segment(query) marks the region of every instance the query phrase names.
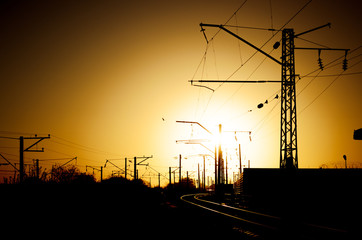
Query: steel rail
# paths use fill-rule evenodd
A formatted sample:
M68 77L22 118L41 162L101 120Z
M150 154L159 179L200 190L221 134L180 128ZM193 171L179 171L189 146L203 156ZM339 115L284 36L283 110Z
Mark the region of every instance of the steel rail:
M196 198L196 195L198 194L189 194L185 195L182 195L180 199L188 203L204 209L220 214L225 216L230 217L237 220L249 223L255 225L259 226L273 230L277 230L277 228L267 225L252 221L242 218L232 215L210 208L204 206L200 204L198 204L189 200L186 200L185 197L189 197L193 196L193 199L200 201L200 200Z

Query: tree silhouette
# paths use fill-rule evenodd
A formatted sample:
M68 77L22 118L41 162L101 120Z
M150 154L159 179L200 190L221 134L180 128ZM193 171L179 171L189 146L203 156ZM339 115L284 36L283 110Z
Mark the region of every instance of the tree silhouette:
M50 178L49 182L54 183L70 184L71 183L95 183L95 179L93 175L82 173L80 171L77 167L73 165L68 165L70 166L57 166L53 167L50 173Z

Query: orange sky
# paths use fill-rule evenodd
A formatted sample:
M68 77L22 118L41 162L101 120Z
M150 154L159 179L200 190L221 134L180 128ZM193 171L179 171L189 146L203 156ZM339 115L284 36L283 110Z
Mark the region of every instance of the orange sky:
M149 162L151 166L167 176L168 166L177 166L178 162L174 157L181 153L186 156L209 152L200 146L176 144L175 140L204 137L203 129L187 124L176 124L176 120L198 121L212 131L217 131L217 125L221 123L225 131L252 130L252 142L248 142L248 135L238 135L239 140L244 142L243 160L250 160L252 167L279 167L280 105L276 99L261 109L255 108L258 104L274 97L280 88L280 84L258 85L225 84L218 88L219 84L207 85L217 90L213 93L209 90L190 86L188 79L225 79L253 54L254 50L221 31L208 46L205 64L197 68L205 51L206 43L199 26L199 22L223 24L230 18L243 1L138 1L8 1L0 5L0 48L1 106L0 135L15 137L32 134L51 134L52 138L38 145L45 148L45 153L25 153L26 161L30 163L32 159L63 158L78 156L78 164L83 171L85 165L102 166L107 159L149 155L155 156ZM361 167L361 142L352 139L354 129L362 128L361 74L341 76L314 102L309 105L336 77L318 77L308 85L312 78L302 78L297 85L297 93L306 87L297 98L299 167L318 167L326 163L329 167L344 166L342 155L346 154L351 165ZM298 33L331 22L333 26L303 36L303 38L329 47L355 49L361 46L361 21L359 1L328 1L314 0L286 26ZM230 19L229 24L267 28L280 28L308 1L264 0L250 0ZM261 54L257 54L230 79L280 79L280 67L268 59L253 73L264 58ZM318 69L317 52L296 50L296 73L302 76ZM272 32L229 28L257 46L261 46L272 36ZM18 161L18 141L1 139L0 152L14 163ZM345 73L361 73L361 48L348 55L350 68ZM321 59L326 64L343 55L343 53L322 51ZM184 170L193 171L201 157L187 157ZM339 64L323 71L319 75L332 75L342 73L341 59ZM262 49L270 53L273 44L282 38L280 33ZM231 146L229 157L232 164L236 168L235 146ZM316 47L318 46L302 40L296 40L296 46ZM210 39L217 29L207 28L206 33ZM278 59L281 53L279 48L271 54ZM0 170L8 170L12 167L0 166ZM113 170L107 167L106 176ZM229 133L228 139L234 139L234 135ZM118 162L123 168L123 161Z

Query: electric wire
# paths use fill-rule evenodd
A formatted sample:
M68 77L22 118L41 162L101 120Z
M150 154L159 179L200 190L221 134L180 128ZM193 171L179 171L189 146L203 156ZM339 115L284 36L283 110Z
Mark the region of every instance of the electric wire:
M320 93L306 106L298 113L299 116L310 106L326 91L330 88L333 84L341 75L338 75L333 81L332 80L328 86L327 84L327 87Z
M298 83L300 79L304 78L309 77L313 77L313 79L296 95L298 96L318 77L334 77L332 76L338 77L332 81L315 99L304 108L301 112L303 111L316 101L338 78L342 76L346 76L351 75L360 74L360 72L348 73L341 72L340 74L322 75L318 75L322 72L319 68L306 75L299 77L301 78L296 82ZM253 129L253 136L255 137L262 127L266 122L267 118L273 111L278 104L276 104L271 111L270 111L257 123ZM329 66L331 64L342 58L340 57L325 65L329 68L339 65L341 63L337 63L333 65ZM269 99L273 96L280 93L280 89L268 98ZM362 60L350 66L349 69L355 66L361 62L362 62ZM361 54L357 55L348 59L349 60L359 57ZM313 72L319 71L317 75L311 76L310 74L315 73ZM357 47L351 51L351 53L359 49L361 47ZM252 110L250 110L239 116L244 116L247 112L252 112ZM280 102L279 100L278 103Z
M304 39L306 38L302 38L299 36L297 37L295 38L297 38L304 41L314 44L318 46L326 48L331 48L325 45L320 44L310 40Z
M338 65L341 63L337 63L331 66L328 65L330 65L343 58L344 58L344 56L340 56L342 57L339 57L332 61L327 64L325 64L324 69L327 69ZM318 68L314 70L305 75L301 76L301 79L307 77L316 72L320 70L320 68ZM354 52L358 50L362 47L362 45L359 46L354 49L349 51L349 55L350 55ZM360 54L358 55L347 59L350 60L351 60L362 55L362 54Z
M328 90L338 78L345 75L349 75L360 74L360 72L350 73L352 74L346 73L345 74L343 70L340 74L336 74L328 75L328 77L332 76L333 76L337 77L320 93L306 106L299 112L298 111L298 116L303 112L319 98L324 92ZM256 125L253 130L253 136L255 137L262 127L266 121L266 119L272 112L278 104L276 104L271 111L269 111L267 115L263 117L264 118L260 121ZM318 71L317 75L312 76L308 75L308 74L299 78L301 79L305 77L313 77L313 79L296 95L298 96L311 84L313 80L314 80L318 77L327 77L326 75L318 75L323 71L318 68L319 72ZM358 62L350 66L349 69L360 63L361 61ZM337 60L341 58L336 58L338 59L334 60L327 64L328 65L329 65ZM341 63L338 63L328 67L333 67L340 64ZM352 52L357 50L361 47L357 47L357 48L351 51ZM361 54L360 55L350 58L351 59L355 58L360 56ZM280 89L278 92L280 93ZM257 125L261 124L260 125L260 126ZM280 102L279 100L278 103Z
M311 0L310 0L289 19L282 27L278 29L276 33L267 40L260 48L261 49L269 42L274 38L276 34L277 34L288 24L306 7L313 1ZM246 64L244 62L244 64L238 67L227 79L229 79ZM255 56L258 51L256 51L247 61L251 59L254 55ZM223 84L222 82L221 86Z
M254 138L257 134L262 128L264 124L268 119L268 118L274 110L279 104L281 100L279 98L277 101L268 113L256 124L252 131L253 135Z
M204 54L192 78L193 80L200 66L203 61L206 61L206 57L208 49L210 42L213 42L214 39L221 30L222 29L218 29L218 31L214 34L210 40L207 40L207 46L206 46ZM224 25L228 23L238 12L242 7L246 4L247 0L245 0L230 17L224 24ZM216 91L213 91L211 95L210 95L205 108L200 118L202 119L205 113L208 108L209 104L210 103L213 96L213 93ZM199 92L198 101L196 110L197 109L199 105L200 91ZM206 34L205 37L206 39ZM202 74L203 76L203 71ZM195 115L196 117L196 112Z
M351 72L353 73L348 73L336 74L320 75L319 74L310 76L301 76L302 79L302 77L305 78L303 77L310 78L317 78L315 77L322 78L329 77L342 76L346 76L357 75L362 74L362 72ZM350 66L351 67L358 64L362 62L362 60L360 61L355 64Z
M298 84L301 79L309 77L313 77L313 78L297 95L297 96L307 88L316 78L324 76L322 75L318 75L323 71L319 68L305 75L299 77L301 78L295 83ZM335 63L335 62L344 57L342 56L343 57L339 57L325 65L324 70L340 65L340 63ZM332 74L328 76L334 76L339 77L344 75L348 75L359 74L359 72L350 74L342 72L338 74ZM362 55L362 54L360 54L358 55L350 58L347 60L351 60L356 58ZM350 53L352 53L358 50L361 46L358 47L350 51ZM358 62L349 67L349 69L360 63L361 61ZM310 75L314 73L318 71L317 75L312 76ZM333 63L334 63L336 64L330 65Z
M273 22L273 17L272 4L272 0L269 0L270 11L271 25L271 29L274 29Z
M239 7L230 17L223 25L226 25L238 12L246 3L248 0L245 0ZM210 42L214 40L214 39L218 34L221 30L222 29L218 29L218 30L212 37L209 41Z
M256 27L244 26L236 25L238 24L234 25L225 24L221 26L234 28L238 29L242 28L243 29L260 30L269 31L278 31L277 29L271 28L266 28Z
M243 61L241 49L241 45L240 41L237 40L238 47L239 51L240 64L243 64ZM237 15L234 15L235 23L237 26L238 24ZM239 30L237 27L236 32L238 36L239 34Z
M261 49L274 38L276 34L278 33L288 24L306 7L313 1L311 0L310 0L289 19L282 27L277 30L277 33L272 36L259 48ZM251 56L232 73L225 79L228 80L233 76L249 61L259 52L257 51L255 51ZM221 83L215 90L215 91L221 87L224 83ZM273 48L272 51L274 50Z
M103 154L116 155L116 156L120 155L116 153L112 153L98 149L91 147L90 147L80 144L70 141L60 137L52 135L52 137L56 138L65 142L69 143L70 144L66 144L52 140L51 141L70 147L72 147L80 149L84 151L92 152L93 153ZM68 145L71 144L75 146Z
M315 98L308 104L299 112L298 113L299 116L301 114L309 107L325 92L342 76L343 76L344 71L341 72L341 73L337 75L332 75L335 76L335 77ZM360 61L347 68L350 69L357 65L362 61ZM317 76L312 79L304 89L302 89L302 91L307 87L308 87L313 80L319 75L317 73ZM359 49L359 47L355 49L355 50ZM321 72L320 70L319 74ZM299 95L301 92L298 94ZM334 62L333 60L332 62Z
M274 38L277 33L278 33L288 24L302 11L313 1L311 0L310 0L291 17L282 27L278 29L276 33L271 36L260 48L261 49L269 42ZM230 75L229 76L226 80L228 80L233 76L249 61L256 55L258 51L256 51ZM209 98L209 99L205 108L203 112L202 117L204 116L207 110L212 98L214 94L225 82L223 82L217 87ZM212 37L212 41L214 39L216 35L220 32L220 28L219 31ZM232 94L235 95L236 93L242 86L241 86ZM234 16L232 15L229 19L224 25L226 25L229 20ZM242 3L242 6L233 14L235 15L239 9L244 5ZM259 64L257 68L259 68L262 63L260 64ZM254 73L257 69L256 69L252 72ZM271 53L274 49L272 49ZM244 4L246 2L245 0ZM263 62L265 60L264 58ZM226 103L228 101L227 99ZM223 106L225 104L224 102Z

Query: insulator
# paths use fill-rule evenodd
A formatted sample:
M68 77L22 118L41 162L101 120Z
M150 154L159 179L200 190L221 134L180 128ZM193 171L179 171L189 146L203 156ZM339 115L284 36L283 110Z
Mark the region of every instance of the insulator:
M273 46L274 49L276 49L280 46L280 42L276 42Z
M324 68L321 58L318 58L318 64L321 70L325 69Z
M344 71L347 70L347 60L346 57L343 61L343 63L342 67Z
M325 69L324 68L322 61L320 57L321 53L321 49L319 49L318 52L318 64L321 70Z
M263 107L264 106L263 103L259 103L261 104L257 104L259 105L257 106L259 109Z

